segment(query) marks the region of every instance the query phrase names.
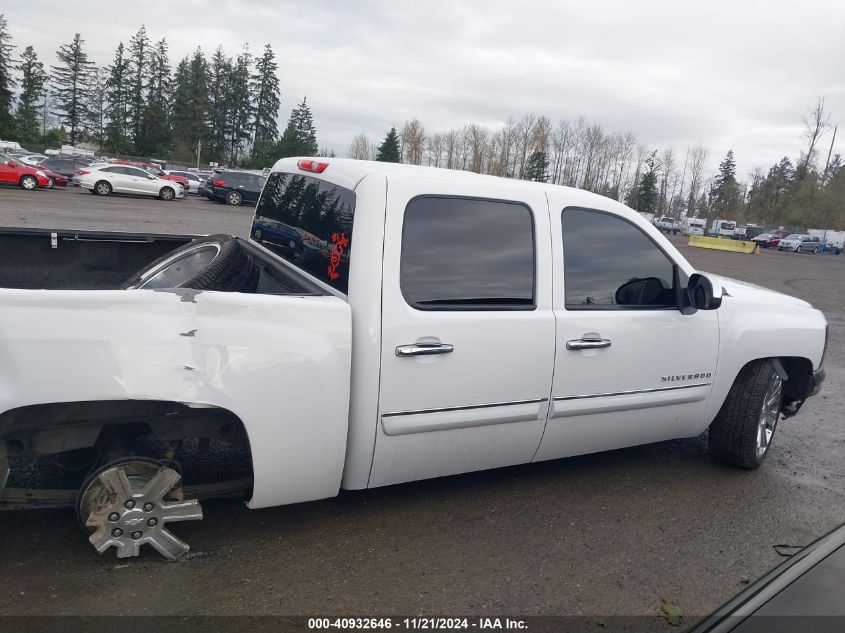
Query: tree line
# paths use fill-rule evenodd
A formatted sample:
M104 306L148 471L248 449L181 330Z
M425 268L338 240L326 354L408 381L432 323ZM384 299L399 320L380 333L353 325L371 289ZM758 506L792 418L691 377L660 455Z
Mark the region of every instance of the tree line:
M236 56L228 56L220 46L208 57L200 47L171 67L167 39L152 40L144 25L125 43L119 41L110 64L98 67L87 55L84 38L79 33L56 50L57 64L46 67L32 46L28 46L16 57L5 16L0 15L0 138L18 140L22 145L43 146L88 142L111 154L164 157L186 162L195 159L198 147L204 162L263 167L284 156L319 154L313 117L305 98L294 108L287 126L280 134L277 122L281 101L278 67L272 47L268 43L259 56L253 56L247 44Z
M351 158L399 162L471 171L484 174L546 182L589 190L618 200L639 211L663 215L729 219L769 225L833 228L845 228L845 171L840 154L832 154L836 128L831 126L822 98L804 120L806 146L797 159L783 158L766 171L757 167L744 182L737 178L734 154L731 149L711 174L709 149L700 143L687 148L681 155L672 148L655 150L638 141L633 132L610 132L582 117L572 120L562 119L554 123L546 116L530 114L506 122L501 128L492 130L474 123L446 131L430 131L416 118L405 122L399 129L392 127L380 144L363 132L355 135L346 151ZM821 143L831 136L830 150L823 152Z
M5 18L0 14L0 137L40 146L89 141L106 152L190 161L201 144L203 160L232 165L264 167L285 156L334 154L319 148L312 114L305 98L295 107L283 132L277 126L281 94L274 51L268 43L256 58L246 46L232 58L219 47L209 57L199 48L171 68L166 39L152 40L143 25L127 43L118 42L111 64L101 68L89 60L80 33L57 50L58 64L46 68L30 45L16 58ZM347 150L350 157L435 166L578 187L617 199L638 210L663 215L721 218L775 225L845 228L845 172L840 155L831 153L836 132L822 98L804 119L806 144L797 158L783 157L767 169L755 168L744 181L737 178L734 154L730 150L713 172L708 148L700 143L677 153L674 148L654 149L640 142L633 132L609 131L583 117L553 121L548 116L528 114L493 129L474 123L446 131L430 131L416 117L390 130L379 144L364 133L355 134Z

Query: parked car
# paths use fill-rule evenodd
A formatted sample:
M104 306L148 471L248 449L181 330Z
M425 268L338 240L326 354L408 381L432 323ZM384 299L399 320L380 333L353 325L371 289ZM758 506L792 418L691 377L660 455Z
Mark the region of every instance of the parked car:
M120 165L126 165L140 168L148 172L161 179L177 182L187 191L189 186L187 178L175 174L171 175L162 170L159 164L152 162L149 163L125 160L116 160L111 164Z
M200 237L3 229L0 272L0 360L15 371L0 372L0 464L28 466L27 459L95 447L90 473L78 488L48 497L74 505L91 544L100 552L116 547L119 557L134 556L145 543L171 558L184 554L189 547L170 532L168 521L203 518L199 496L249 491L251 509L321 499L345 489L363 489L699 435L707 429L712 456L748 470L764 464L782 418L792 416L821 388L827 333L825 317L803 300L696 270L670 242L635 210L587 191L418 166L324 158L278 160L261 193L250 234L271 219L303 235L303 250L224 235ZM180 481L180 444L200 438L236 447L248 462L247 476L221 481ZM35 504L43 498L6 489L0 498ZM166 496L178 486L179 499Z
M686 236L695 235L705 236L706 231L706 218L691 218L687 217L683 223L682 234Z
M48 181L47 188L51 188L58 187L64 188L68 186L70 182L68 178L63 175L48 169L42 169L47 177Z
M677 234L680 229L680 223L677 219L670 216L663 216L655 219L654 224L658 229L665 233Z
M779 251L788 250L794 252L809 252L816 254L820 252L821 248L820 239L816 236L804 234L792 234L780 240L777 247Z
M793 554L779 565L749 586L695 627L688 633L769 633L840 632L845 618L842 589L845 584L845 523Z
M166 200L172 200L184 197L184 188L178 183L161 179L151 173L140 168L129 165L106 165L108 166L83 168L77 172L75 179L80 187L87 189L96 195L108 195L112 193L118 193L151 196Z
M27 154L23 155L19 158L20 162L30 166L37 166L49 157L41 154Z
M0 154L0 184L11 185L16 185L26 190L32 190L42 187L47 187L49 182L48 178L44 171L38 168L23 164L9 154Z
M243 203L255 204L258 200L266 179L263 173L243 170L225 170L210 179L209 198L215 201L231 205L239 205Z
M753 241L753 239L764 232L764 228L756 225L742 225L736 227L734 233L734 239L749 241Z
M764 248L773 248L777 247L781 239L790 234L787 232L778 230L759 235L751 240L756 244Z
M732 221L718 219L714 219L711 225L710 235L714 237L733 238L736 227L736 222Z
M93 162L91 159L81 157L65 156L58 156L53 158L48 158L40 163L38 167L45 168L56 173L60 174L66 178L72 179L77 170L87 166Z
M163 174L170 176L178 176L185 179L187 186L186 192L197 194L199 193L199 187L204 183L204 179L195 173L181 170L164 170Z

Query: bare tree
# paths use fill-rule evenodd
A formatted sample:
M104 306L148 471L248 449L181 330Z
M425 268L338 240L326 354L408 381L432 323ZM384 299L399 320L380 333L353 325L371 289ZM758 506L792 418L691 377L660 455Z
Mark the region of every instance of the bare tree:
M446 135L442 133L434 133L427 137L426 147L428 155L428 164L436 167L440 167L443 156L447 143Z
M812 164L814 164L817 151L817 144L829 128L829 124L830 114L825 113L825 99L820 97L815 106L809 114L809 118L805 116L803 120L805 127L805 137L808 146L803 165L804 170L809 169Z
M698 196L702 184L702 180L708 157L708 151L701 142L690 150L689 167L689 192L687 198L687 213L695 215L695 208L699 201Z
M469 170L477 173L481 173L485 151L485 147L487 143L489 134L488 130L481 126L474 123L471 123L464 128L464 137L467 147L469 158Z
M365 133L359 132L353 136L352 140L348 148L347 152L350 158L362 160L375 160L376 146Z
M402 147L404 159L410 164L417 165L421 164L425 148L425 130L422 124L418 119L414 118L404 124L401 134Z

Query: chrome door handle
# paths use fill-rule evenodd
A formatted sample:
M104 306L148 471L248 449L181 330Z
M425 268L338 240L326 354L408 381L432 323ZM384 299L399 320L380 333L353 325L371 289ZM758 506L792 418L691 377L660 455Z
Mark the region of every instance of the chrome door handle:
M454 346L450 344L440 343L417 343L415 344L397 346L395 349L396 356L401 357L418 356L453 353Z
M566 350L578 350L593 349L606 348L611 346L611 342L609 339L597 338L582 338L580 339L570 340L566 342Z

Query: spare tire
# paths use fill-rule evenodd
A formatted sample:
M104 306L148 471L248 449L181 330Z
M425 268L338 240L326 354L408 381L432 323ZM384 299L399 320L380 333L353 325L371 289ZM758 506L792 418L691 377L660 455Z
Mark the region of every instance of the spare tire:
M139 271L120 286L121 289L144 289L189 288L199 290L238 292L253 292L256 288L259 276L259 270L248 254L237 240L229 235L219 234L197 239L161 257Z

